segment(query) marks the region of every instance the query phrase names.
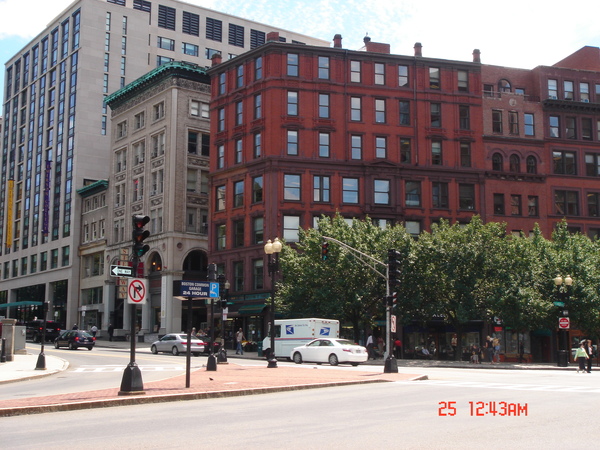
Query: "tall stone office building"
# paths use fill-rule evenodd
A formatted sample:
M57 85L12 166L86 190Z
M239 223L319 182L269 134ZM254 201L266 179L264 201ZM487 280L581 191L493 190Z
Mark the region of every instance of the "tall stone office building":
M110 112L105 104L106 97L164 63L175 60L208 66L212 55L218 52L230 58L263 44L267 32L277 30L285 41L328 46L326 42L178 1L114 0L80 0L74 2L49 23L34 39L6 63L3 99L2 165L0 175L0 280L0 314L26 321L42 312L36 307L23 307L29 302L45 301L49 303L48 318L53 318L69 326L82 319L82 302L87 298L98 298L97 290L90 296L79 280L88 276L78 253L82 238L81 208L86 202L76 198L76 192L100 180L107 180L112 172ZM114 228L113 217L97 217L97 233L109 235ZM109 311L98 311L93 315L96 326L107 327ZM130 236L131 222L124 221L124 236ZM100 254L105 267L110 263L105 254Z

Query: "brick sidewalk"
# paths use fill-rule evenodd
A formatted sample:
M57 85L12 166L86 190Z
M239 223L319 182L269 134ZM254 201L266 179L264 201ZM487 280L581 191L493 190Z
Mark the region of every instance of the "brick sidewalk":
M119 395L119 385L113 389L92 391L42 397L35 397L3 401L0 402L0 417L27 414L149 403L258 394L283 391L366 383L420 379L423 376L397 373L389 374L313 367L309 368L281 367L275 368L242 366L234 363L219 365L217 371L206 371L204 367L190 373L190 388L185 388L186 378L185 374L159 381L144 383L144 394L128 395Z

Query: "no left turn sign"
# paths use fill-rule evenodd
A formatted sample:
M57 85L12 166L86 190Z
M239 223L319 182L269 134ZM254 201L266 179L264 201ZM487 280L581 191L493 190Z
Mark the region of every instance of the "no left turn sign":
M142 279L134 278L129 280L128 285L128 304L146 304L147 288L147 279Z

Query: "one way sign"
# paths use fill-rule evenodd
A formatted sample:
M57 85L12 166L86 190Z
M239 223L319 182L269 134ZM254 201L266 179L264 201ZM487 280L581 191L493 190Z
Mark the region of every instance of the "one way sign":
M147 295L147 280L145 279L134 278L129 280L128 287L128 304L145 304Z

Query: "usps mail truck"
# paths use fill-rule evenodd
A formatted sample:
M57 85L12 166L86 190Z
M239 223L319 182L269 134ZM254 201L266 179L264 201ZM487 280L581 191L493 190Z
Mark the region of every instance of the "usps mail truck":
M275 320L275 354L276 358L288 358L293 348L300 346L314 339L322 337L339 338L339 321L326 319L312 318L302 318L298 319L291 319ZM263 351L266 357L270 356L271 339L269 334L263 341Z

